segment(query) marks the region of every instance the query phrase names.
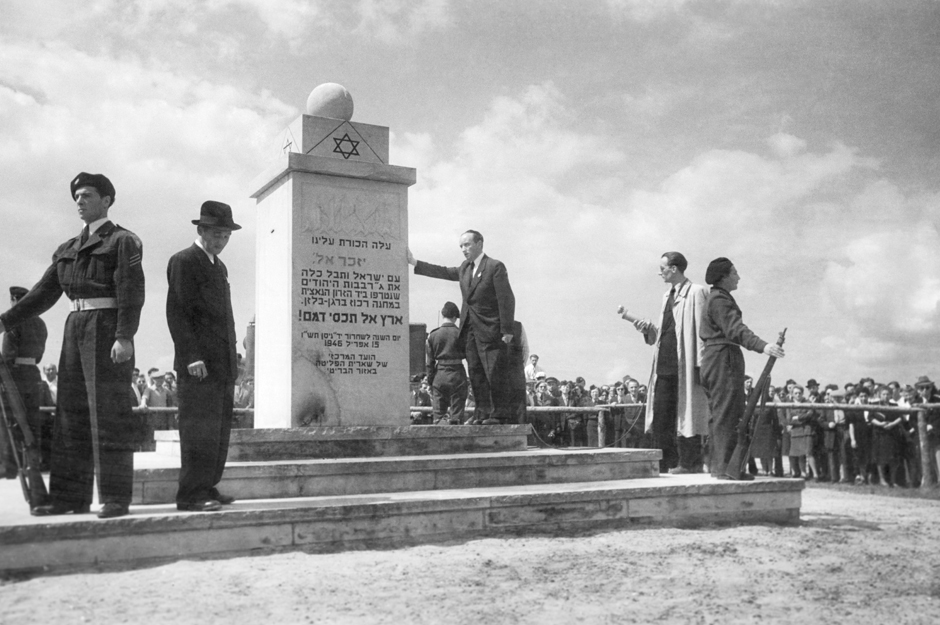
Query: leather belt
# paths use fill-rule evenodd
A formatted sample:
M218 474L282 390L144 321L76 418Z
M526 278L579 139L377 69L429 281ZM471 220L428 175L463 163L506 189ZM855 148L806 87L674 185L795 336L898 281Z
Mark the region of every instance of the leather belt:
M460 359L444 359L436 361L436 364L440 366L451 365L461 365L463 361Z
M729 339L723 338L715 338L713 339L703 339L703 343L705 347L709 346L718 345L739 345Z
M96 298L79 298L70 301L70 308L72 312L103 309L114 309L118 307L117 299L113 297L98 297Z
M36 365L38 361L34 358L22 357L18 357L14 359L14 365Z

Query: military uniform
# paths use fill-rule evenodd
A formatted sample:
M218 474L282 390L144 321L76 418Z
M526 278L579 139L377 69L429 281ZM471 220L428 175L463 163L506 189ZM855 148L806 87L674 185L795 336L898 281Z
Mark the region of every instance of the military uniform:
M462 422L467 396L468 383L463 361L465 357L464 348L460 338L460 331L453 322L445 321L441 326L430 333L427 340L426 353L434 421L446 419Z
M91 502L96 471L99 479L99 501L104 504L112 503L126 506L131 502L133 479L133 454L137 441L138 427L127 400L134 364L133 357L122 363L112 363L111 348L117 338L132 341L137 331L144 298L144 276L141 264L142 244L135 234L106 220L85 242L78 235L62 244L53 255L52 263L40 280L16 305L0 317L5 327L13 327L50 309L64 293L71 301L72 312L66 319L59 368L56 421L53 438L50 483L50 493L53 504L75 510L86 508Z
M0 351L9 368L17 390L22 398L31 430L37 442L37 447L41 447L42 427L42 414L39 410L44 387L37 363L42 359L48 332L45 323L37 317L32 317L5 331ZM8 462L7 471L9 475L11 468L16 472L15 464L11 467ZM11 462L13 458L4 458Z
M745 362L740 346L756 352L762 352L767 344L744 325L741 311L731 294L722 288L713 286L707 297L699 335L704 344L701 368L702 383L708 400L711 417L710 426L711 456L710 469L713 476L724 476L729 461L739 440L746 439L746 425L743 420L747 399L744 392Z

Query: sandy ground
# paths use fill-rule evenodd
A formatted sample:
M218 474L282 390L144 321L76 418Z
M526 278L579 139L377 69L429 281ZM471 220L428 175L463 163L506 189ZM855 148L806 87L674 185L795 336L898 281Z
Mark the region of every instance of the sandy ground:
M143 569L50 576L0 584L0 623L438 623L731 623L750 622L891 624L940 622L940 501L898 498L809 487L804 491L802 521L797 527L768 525L687 529L643 529L548 536L490 539L392 550L318 554L295 553L216 560L185 561Z

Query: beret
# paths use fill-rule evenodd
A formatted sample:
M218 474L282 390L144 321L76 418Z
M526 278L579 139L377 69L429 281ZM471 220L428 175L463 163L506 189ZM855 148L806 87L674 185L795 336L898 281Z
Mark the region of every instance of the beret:
M115 196L115 190L113 185L109 179L102 174L93 174L81 172L71 181L70 185L71 195L74 201L76 191L83 187L89 186L95 188L102 197L107 196L111 197L113 203Z
M441 311L442 316L448 318L455 318L459 316L459 310L456 304L448 300L444 305Z
M705 278L706 283L710 285L714 285L727 275L730 273L733 264L728 258L720 257L711 261L707 268Z

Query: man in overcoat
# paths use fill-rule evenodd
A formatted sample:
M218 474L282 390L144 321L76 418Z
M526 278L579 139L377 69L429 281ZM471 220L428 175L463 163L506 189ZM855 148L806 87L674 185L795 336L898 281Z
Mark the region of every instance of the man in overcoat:
M207 201L202 204L199 219L191 222L197 226L197 237L194 244L172 256L167 267L168 290L166 316L175 349L174 366L178 379L179 426L181 455L181 468L176 502L179 510L207 512L221 509L221 505L234 503L234 497L219 493L217 486L223 475L233 422L234 386L237 375L236 338L227 269L219 257L233 231L242 228L233 221L231 206L220 202Z
M663 452L659 470L676 474L697 473L702 470L702 439L708 432L709 411L707 398L701 383L700 369L701 365L702 343L699 332L707 291L705 287L693 283L684 275L689 263L680 252L667 252L660 257L659 275L671 289L663 295L660 326L647 319L634 321L634 327L644 335L646 343L655 347L651 376L649 384L650 393L646 403L646 431L652 434L654 446Z

